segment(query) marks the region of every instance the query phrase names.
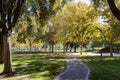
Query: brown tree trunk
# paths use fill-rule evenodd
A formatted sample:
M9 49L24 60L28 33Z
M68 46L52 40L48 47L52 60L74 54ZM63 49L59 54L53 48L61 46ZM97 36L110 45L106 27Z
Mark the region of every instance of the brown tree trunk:
M83 49L82 45L81 43L80 50L80 55L82 55Z
M114 0L107 0L107 1L112 12L119 21L120 19L120 12L118 8L116 6Z
M64 42L63 45L63 54L65 54L66 50Z
M110 44L110 56L113 57L113 44L111 39Z
M4 59L3 48L3 38L1 33L0 35L0 64L3 64L4 63Z
M51 51L53 54L54 50L54 44L51 44L51 49L52 49Z
M30 38L29 43L30 52L32 49L32 42Z
M82 49L82 45L80 48L80 55L82 55L83 50Z
M3 48L3 43L0 43L0 64L3 64L4 63L4 59Z
M68 45L66 45L66 46L65 49L66 47L66 52L68 52Z
M3 36L3 47L4 61L4 68L3 73L5 74L12 73L12 60L11 53L10 40L8 39L10 39L5 33Z
M74 52L76 52L76 47L74 47Z
M81 36L81 40L80 51L80 55L82 55L83 51L83 36ZM80 40L80 39L79 38L79 40Z

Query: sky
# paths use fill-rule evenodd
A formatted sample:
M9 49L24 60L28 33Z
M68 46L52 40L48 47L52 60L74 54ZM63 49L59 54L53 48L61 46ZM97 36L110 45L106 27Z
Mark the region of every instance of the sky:
M86 2L84 3L90 4L90 0L75 0L75 2L81 1L82 2Z

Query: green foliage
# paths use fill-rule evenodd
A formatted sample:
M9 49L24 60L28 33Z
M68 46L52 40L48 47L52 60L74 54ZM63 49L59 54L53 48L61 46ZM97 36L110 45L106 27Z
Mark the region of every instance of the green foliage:
M26 17L26 20L20 21L19 22L17 26L19 27L15 28L15 32L17 33L17 41L21 43L26 43L26 40L32 40L33 43L35 35L37 32L37 30L38 26L36 22L35 23L35 19L34 15L29 15L29 17Z
M48 19L53 15L60 9L64 6L67 1L70 1L68 0L43 0L45 1L39 0L34 0L36 1L31 1L33 2L32 7L32 8L34 12L35 14L36 12L36 16L39 21L41 24L41 25L45 24Z
M100 0L93 0L95 4L95 5L99 5L97 8L97 9L99 12L101 16L104 21L104 25L102 25L106 28L102 29L101 28L101 32L104 32L101 34L104 34L104 39L106 36L106 40L109 44L111 40L114 44L115 43L119 41L119 38L120 34L119 36L120 32L119 34L120 30L119 24L120 22L116 19L118 18L114 17L113 13L112 15L113 11L112 13L109 7L109 6L113 6L111 5L108 6L108 4L106 4L106 1ZM119 5L119 0L114 0L114 1L116 5L118 9L119 7L118 3Z
M9 36L11 34L13 26L14 28L16 24L20 14L23 10L23 5L24 7L23 3L24 5L24 0L0 0L0 24L3 31L3 33L7 33Z
M17 40L18 42L23 43L27 43L28 41L33 43L36 42L40 42L41 40L43 41L48 40L49 43L55 43L54 38L53 40L54 36L52 36L53 33L53 35L56 33L52 31L51 33L51 31L45 32L47 31L43 29L46 29L41 27L48 25L46 24L49 24L47 22L49 18L50 20L50 17L56 13L57 13L57 11L63 7L67 1L70 1L68 0L43 0L45 1L37 0L26 0L26 9L28 10L26 10L24 15L22 15L22 19L21 17L20 21L23 20L23 21L18 23L18 27L14 30L16 30L16 33L18 33ZM57 29L53 30L55 31ZM21 28L22 27L24 28Z
M106 8L108 9L104 9L103 13L102 14L103 18L104 16L104 22L108 23L107 24L108 27L109 25L108 30L107 34L106 32L106 36L109 42L110 41L112 40L115 44L117 40L118 41L119 41L120 31L120 21L116 19L112 13L111 14L110 9Z
M59 19L60 23L58 22L59 25L63 27L60 27L64 29L63 30L62 35L64 32L64 40L71 41L86 43L88 43L91 37L91 34L93 31L92 27L96 21L98 19L97 14L94 10L95 9L91 6L88 6L87 4L79 2L77 3L72 2L70 3L63 8L65 9L63 9L61 14L58 14Z

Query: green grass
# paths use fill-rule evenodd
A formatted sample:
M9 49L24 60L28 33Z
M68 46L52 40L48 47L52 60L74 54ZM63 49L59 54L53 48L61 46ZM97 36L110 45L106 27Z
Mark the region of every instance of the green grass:
M48 51L44 52L40 51L13 51L13 54L38 54L42 53L43 54L48 54L52 52ZM61 53L62 55L63 51L54 51L54 53L59 54L57 53Z
M1 79L0 80L51 80L58 74L64 70L66 65L66 60L65 62L66 55L59 54L55 54L49 55L45 53L44 54L40 53L29 53L29 52L25 54L24 52L24 54L20 52L18 53L14 53L13 56L13 70L17 73L14 76L6 78L2 78L5 76L0 76ZM91 71L90 76L90 80L119 80L120 78L120 58L103 57L99 57L83 56L82 56L77 57L89 67ZM0 65L0 71L1 73L3 69L3 65Z
M90 75L90 80L119 80L120 78L120 58L116 58L106 57L79 57L90 69L91 70Z
M13 57L13 70L16 71L16 72L15 76L14 76L7 78L1 78L1 80L51 80L58 74L63 71L66 65L66 60L65 62L66 55L52 54L53 55L43 54L27 54L29 53L25 54L15 54L14 52ZM0 72L2 71L3 67L3 66L0 65Z

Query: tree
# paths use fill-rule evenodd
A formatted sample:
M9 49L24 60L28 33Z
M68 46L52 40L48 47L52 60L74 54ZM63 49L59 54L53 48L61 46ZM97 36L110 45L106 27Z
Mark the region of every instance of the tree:
M16 38L17 36L17 42L20 43L26 43L27 45L27 42L31 51L33 45L36 41L37 35L38 32L40 27L38 25L34 15L32 14L27 14L25 18L24 16L24 20L23 18L22 21L20 20L17 25L18 27L15 28Z
M120 20L120 11L117 7L115 3L115 0L107 0L107 1L112 12L117 19ZM104 0L91 0L94 1L96 6L100 5L98 4L101 3L102 1L106 1Z
M64 15L64 11L63 13L64 8L61 10L53 17L52 22L54 26L51 28L55 28L56 33L55 31L56 34L54 35L56 35L55 42L63 45L63 52L64 54L66 52L65 47L66 49L66 45L65 45L68 40L69 42L68 34L69 36L68 28L69 30L68 24L70 24L66 22L65 19L66 15Z
M45 26L47 24L47 20L51 18L49 17L52 17L53 14L57 13L57 11L61 9L65 4L67 1L72 1L70 0L58 0L60 1L56 0L52 0L48 1L49 0L45 0L43 1L39 0L35 2L34 3L32 7L32 10L35 14L36 15L36 19L40 22L40 26ZM54 43L52 39L50 43ZM48 32L46 35L47 37ZM49 38L48 40L50 40ZM50 36L49 37L50 39ZM52 45L53 47L53 44Z
M119 21L116 19L115 18L112 14L109 14L109 17L105 17L107 18L107 21L110 27L109 28L109 32L108 36L109 34L108 39L110 47L110 56L113 57L113 52L114 48L113 47L115 46L113 46L116 42L117 41L119 40L120 34L120 23L119 25L120 22L120 21ZM113 21L113 19L114 19L114 20Z
M38 19L41 24L41 26L45 24L46 24L46 23L48 19L49 18L53 16L53 14L54 14L62 8L66 3L67 2L72 0L58 0L60 1L56 0L43 0L45 1L37 0L35 3L34 0L32 0L33 4L32 7L32 11L36 14L36 18Z
M11 57L10 42L9 42L10 40L9 39L12 32L12 30L15 26L21 13L22 13L24 5L23 7L23 5L25 0L0 0L0 27L2 30L1 35L3 43L1 43L1 46L3 46L3 49L1 49L0 54L4 54L5 55L1 57L4 57L4 69L3 73L12 73ZM59 8L65 4L66 0L58 0L60 1L56 0L38 0L36 1L37 0L33 1L39 5L40 6L36 6L39 8L35 9L35 13L36 12L38 17L39 17L41 24L45 21L52 15L56 13ZM26 2L30 3L32 3L30 2L34 0L26 0Z
M113 43L114 45L117 39L118 41L119 37L118 37L120 33L118 32L120 32L119 28L120 30L119 25L119 21L114 17L110 11L110 10L107 6L106 8L102 8L103 10L101 13L101 15L104 19L105 24L108 26L109 26L108 29L108 33L106 35L107 40L110 46L110 54L112 58L113 54Z
M11 57L10 42L10 36L12 32L12 30L15 26L20 14L21 13L24 1L25 0L0 0L0 27L2 30L1 34L1 38L2 42L1 45L3 48L2 50L1 48L0 54L2 54L5 56L2 56L4 60L3 59L4 65L4 69L3 73L12 73Z
M92 6L88 6L87 4L79 2L77 3L72 2L67 5L66 6L64 11L64 15L62 15L66 17L65 18L64 22L66 22L68 27L69 27L66 31L68 34L69 41L73 42L77 42L80 43L81 48L80 46L81 52L80 52L82 55L82 49L85 44L89 44L87 43L89 42L91 38L90 39L91 35L89 34L91 34L93 30L92 29L92 25L96 22L95 20L99 18L95 16L97 16L95 10L94 12L94 8ZM92 19L91 17L92 15Z

